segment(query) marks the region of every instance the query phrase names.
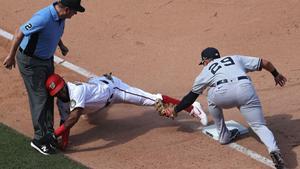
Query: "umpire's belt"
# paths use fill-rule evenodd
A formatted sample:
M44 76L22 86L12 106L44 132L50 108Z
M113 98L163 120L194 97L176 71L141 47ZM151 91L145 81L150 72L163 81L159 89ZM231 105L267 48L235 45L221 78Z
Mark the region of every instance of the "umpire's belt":
M215 87L221 84L227 83L231 81L227 79L222 79L224 80L220 80L215 83L211 85L211 87ZM246 79L250 80L248 76L240 76L236 78L238 79L236 80L241 80Z
M24 50L20 47L19 48L20 53L22 53L22 54L27 56L30 57L41 60L49 60L53 58L46 59L42 59L41 57L34 55L29 54Z

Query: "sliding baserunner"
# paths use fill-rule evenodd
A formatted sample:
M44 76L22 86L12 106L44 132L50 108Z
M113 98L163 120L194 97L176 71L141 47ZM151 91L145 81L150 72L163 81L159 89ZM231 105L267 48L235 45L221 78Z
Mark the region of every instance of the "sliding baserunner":
M69 130L74 126L84 112L88 109L98 110L116 103L125 103L143 106L154 106L157 100L161 100L165 103L179 103L179 100L170 97L165 95L157 94L152 94L131 86L125 83L118 78L110 74L106 74L102 76L90 78L87 82L65 82L63 78L56 74L51 74L46 81L46 87L52 97L53 96L58 97L58 105L61 115L63 117L60 127L56 129L54 133L56 138L62 135L61 149L65 149L67 147L68 143ZM199 102L194 102L193 105L185 109L191 116L199 118L202 125L207 125L207 117L202 108Z

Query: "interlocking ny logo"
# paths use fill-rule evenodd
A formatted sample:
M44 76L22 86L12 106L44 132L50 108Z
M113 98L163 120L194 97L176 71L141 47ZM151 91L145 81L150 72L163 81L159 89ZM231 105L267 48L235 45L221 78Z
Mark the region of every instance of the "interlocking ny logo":
M48 150L46 146L42 146L41 149L45 152Z

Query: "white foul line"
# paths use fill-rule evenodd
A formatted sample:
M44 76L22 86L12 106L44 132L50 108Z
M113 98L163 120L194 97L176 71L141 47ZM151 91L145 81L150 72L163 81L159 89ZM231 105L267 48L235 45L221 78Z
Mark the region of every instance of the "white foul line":
M0 28L0 35L9 40L13 40L13 35L4 30Z
M96 75L83 68L82 68L71 63L55 55L54 56L54 62L63 66L83 76L87 77L87 78L96 76Z
M228 146L248 156L251 158L256 160L270 167L275 169L275 168L272 161L265 157L255 152L240 145L236 143L230 143Z
M273 163L272 161L265 157L236 143L232 143L228 145L228 146L248 156L253 159L258 161L272 168L274 168ZM55 55L54 58L54 62L63 66L75 72L88 78L91 77L96 76L96 75L85 69L75 65ZM13 39L13 35L10 33L0 28L0 36L1 36L9 40L11 40Z

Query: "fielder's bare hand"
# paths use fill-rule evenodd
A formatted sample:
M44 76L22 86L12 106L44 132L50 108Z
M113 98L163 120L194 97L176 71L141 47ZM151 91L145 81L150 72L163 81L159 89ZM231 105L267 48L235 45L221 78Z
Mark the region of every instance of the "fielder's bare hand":
M281 87L284 86L287 81L287 80L282 74L278 74L274 79L275 83L275 85L279 84Z

